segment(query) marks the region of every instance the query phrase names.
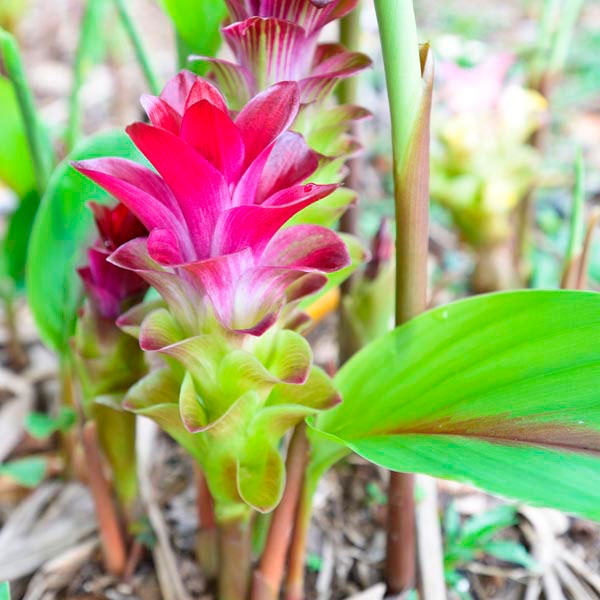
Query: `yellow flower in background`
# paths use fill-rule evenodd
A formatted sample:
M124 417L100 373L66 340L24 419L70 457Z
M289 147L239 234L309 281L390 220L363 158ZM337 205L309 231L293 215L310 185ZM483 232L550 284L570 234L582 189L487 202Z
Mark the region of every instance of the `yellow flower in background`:
M510 236L511 228L510 219L515 208L534 185L539 159L537 151L528 144L531 136L543 123L547 114L547 102L539 93L507 80L508 71L514 59L507 55L496 55L484 59L476 66L468 68L452 63L442 63L439 68L441 81L436 113L433 119L431 197L449 209L456 225L467 242L476 248L500 242Z

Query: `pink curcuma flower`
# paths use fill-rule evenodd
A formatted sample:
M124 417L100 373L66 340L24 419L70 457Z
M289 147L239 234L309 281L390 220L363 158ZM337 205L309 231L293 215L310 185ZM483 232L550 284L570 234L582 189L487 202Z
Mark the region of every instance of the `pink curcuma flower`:
M237 21L242 21L251 17L257 16L266 18L270 17L290 21L303 27L309 35L317 32L330 22L343 17L354 9L358 5L358 0L225 0L231 15Z
M113 208L94 203L90 203L99 233L99 239L88 251L88 265L78 270L93 308L103 318L114 320L125 310L141 299L148 287L147 283L136 274L110 263L108 259L114 250L134 238L146 236L148 231L126 206L119 204Z
M223 29L223 36L233 53L238 64L209 57L195 57L212 64L214 76L223 90L236 106L241 106L256 93L277 82L284 81L298 81L302 102L309 103L323 100L341 79L346 78L371 65L370 58L360 53L347 51L342 45L333 43L317 44L318 36L323 27L332 20L340 18L355 8L358 0L333 0L329 2L308 0L228 0L227 4L231 14L236 21Z
M450 110L457 113L481 113L495 109L499 102L509 71L515 60L514 56L506 53L489 56L478 65L470 68L460 66L451 62L443 62L439 65L439 69L441 82L440 95Z
M117 157L96 159L76 163L75 167L117 198L137 216L149 232L148 238L131 240L118 248L109 259L113 265L134 271L158 289L188 335L198 331L198 321L214 315L220 324L229 330L260 335L275 322L283 306L319 289L327 281L324 273L334 271L350 263L344 242L332 230L314 225L283 226L300 211L333 192L338 186L303 183L318 167L318 158L300 135L286 131L300 108L300 91L296 82L279 82L254 98L232 119L222 96L211 83L184 71L167 84L161 96L142 99L152 124L136 123L128 128L129 136L157 171Z

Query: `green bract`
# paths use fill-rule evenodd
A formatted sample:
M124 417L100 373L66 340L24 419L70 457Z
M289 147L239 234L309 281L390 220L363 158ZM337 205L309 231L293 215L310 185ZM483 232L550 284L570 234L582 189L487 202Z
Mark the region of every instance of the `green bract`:
M312 353L308 344L301 335L290 330L272 329L261 337L220 332L217 328L209 334L181 340L177 323L165 308L149 313L142 325L141 340L151 333L162 343L158 352L164 356L170 366L152 372L131 389L125 400L125 406L138 414L152 418L193 455L202 467L213 496L218 520L223 521L246 517L251 507L261 512L269 512L279 503L285 480L285 467L279 451L279 443L286 431L310 415L330 407L340 400L328 376L312 364Z
M127 390L148 372L143 354L137 341L116 327L113 320L96 317L87 306L78 320L72 346L78 376L81 383L83 407L86 418L96 420L99 440L103 451L110 464L116 492L123 506L130 507L137 494L137 470L135 444L136 430L135 416L121 408Z

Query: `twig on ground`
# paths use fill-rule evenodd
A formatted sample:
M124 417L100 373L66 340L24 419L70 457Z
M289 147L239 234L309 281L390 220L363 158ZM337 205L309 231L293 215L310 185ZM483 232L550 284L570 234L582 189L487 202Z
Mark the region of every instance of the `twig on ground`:
M416 484L422 489L424 497L416 506L416 527L417 535L418 563L420 570L419 584L422 600L446 600L446 587L443 569L444 559L439 517L436 480L424 475L418 475Z
M146 508L149 520L156 537L156 544L153 549L153 556L162 595L165 600L190 600L180 575L176 558L170 543L168 528L157 501L150 475L152 464L152 455L158 428L154 423L145 419L141 419L138 428L139 442L139 475L141 496Z

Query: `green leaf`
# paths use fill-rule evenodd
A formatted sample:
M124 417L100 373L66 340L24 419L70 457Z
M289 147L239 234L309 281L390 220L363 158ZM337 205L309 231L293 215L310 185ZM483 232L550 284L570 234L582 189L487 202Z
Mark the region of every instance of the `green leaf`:
M11 600L10 589L10 587L9 582L0 582L0 600Z
M312 572L319 572L322 567L323 561L320 555L312 552L308 552L306 559L306 565L308 570Z
M76 413L71 407L61 407L57 417L52 417L44 413L38 412L29 413L26 417L25 424L26 431L33 437L39 439L44 439L57 432L66 432L76 423Z
M448 544L454 544L459 536L461 523L460 520L460 516L453 501L448 506L444 515L444 532Z
M1 245L1 249L4 256L2 260L6 273L13 281L17 289L22 289L24 284L27 254L28 245L34 220L39 206L39 196L36 190L32 190L22 198L20 203L15 211L9 218L4 238Z
M45 476L47 468L47 462L45 458L34 456L16 460L6 463L0 465L0 474L9 477L24 487L33 488L40 484L43 480Z
M0 76L0 113L3 117L0 132L0 181L4 183L20 197L35 189L36 184L33 166L28 146L27 137L23 124L19 105L11 82L7 79Z
M171 19L177 32L179 61L181 69L186 66L187 57L192 54L204 56L215 56L221 44L220 26L227 14L227 10L223 0L161 0L162 6ZM201 63L195 63L193 69L200 74L205 73L209 66Z
M600 384L600 297L597 293L569 291L522 291L476 297L435 309L396 329L358 353L339 372L335 381L345 401L317 418L315 431L388 469L423 473L475 484L497 494L600 519L600 487L581 483L596 480L600 467L600 404L597 397Z
M373 482L368 482L365 489L370 502L376 505L385 505L388 500L387 494L382 491L377 483Z
M516 507L509 505L501 505L496 508L476 515L467 520L462 529L459 543L464 546L470 546L483 543L501 530L516 524L517 520L516 515Z
M486 553L500 560L520 565L529 569L535 570L539 567L536 562L527 551L525 547L521 544L510 540L489 541L483 548Z
M29 255L26 279L29 302L41 336L44 342L62 355L68 353L68 341L73 334L76 314L80 301L81 285L75 269L83 262L86 245L91 240L93 220L91 212L86 205L90 200L107 204L111 197L88 179L74 170L70 165L71 161L103 156L117 156L132 159L139 159L140 155L123 131L111 131L89 138L62 162L52 176L36 217L29 246Z
M41 195L46 186L49 172L54 161L54 152L49 138L41 123L37 113L32 92L28 84L21 55L16 40L13 35L0 28L0 56L5 71L12 85L20 113L19 120L23 127L25 134L37 191Z

